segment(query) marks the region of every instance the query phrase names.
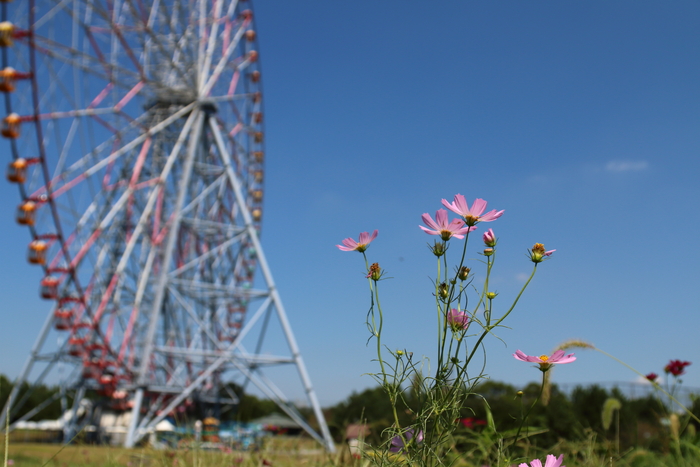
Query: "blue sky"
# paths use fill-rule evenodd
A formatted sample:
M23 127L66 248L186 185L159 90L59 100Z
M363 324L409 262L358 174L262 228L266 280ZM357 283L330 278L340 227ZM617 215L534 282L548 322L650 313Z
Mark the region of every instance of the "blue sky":
M362 231L380 230L367 255L379 262L393 279L381 283L387 330L383 341L391 348L402 348L430 357L434 344L431 284L435 263L425 244L433 239L418 229L421 214L441 208L440 200L461 193L470 201L483 197L491 208L506 209L502 218L479 229L492 227L501 240L493 282L499 307L509 306L531 266L524 254L536 241L558 251L543 265L500 335L504 342L487 338L487 375L520 386L539 378L539 372L510 356L517 349L539 356L570 337L587 340L642 371L660 373L669 359L690 360L684 384L700 388L700 267L700 248L696 239L700 224L700 28L700 4L693 2L371 2L255 2L255 11L263 72L267 156L263 245L320 401L326 406L375 383L365 373L377 370L364 321L368 300L361 254L340 252L334 245ZM3 325L0 329L1 372L15 377L49 308L36 295L41 272L24 261L28 232L11 221L19 198L14 186L2 182L0 277ZM636 380L635 374L598 353L579 350L577 362L555 370L554 381L580 383ZM470 257L474 259L480 242L470 242Z

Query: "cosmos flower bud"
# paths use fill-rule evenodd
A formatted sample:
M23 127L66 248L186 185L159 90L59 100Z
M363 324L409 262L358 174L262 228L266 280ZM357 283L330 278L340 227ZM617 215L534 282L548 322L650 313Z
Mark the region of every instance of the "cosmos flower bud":
M397 350L396 353L397 357L398 355L399 357L404 355L404 351L402 350Z
M536 243L532 248L530 252L530 258L533 263L539 263L543 261L552 254L555 250L545 251L544 245L540 243Z
M493 230L489 228L483 235L483 238L482 236L484 242L487 247L495 247L496 245L496 241L497 241L494 233Z
M373 263L370 267L369 271L366 277L371 279L376 282L377 281L381 278L382 272L382 271L378 263Z
M494 299L498 294L495 292L487 292L486 295L487 298L490 299Z
M449 287L446 283L442 282L438 287L438 294L442 299L446 299L449 295Z
M457 274L459 279L463 281L467 279L469 275L471 269L465 266L464 266L459 269L458 274Z
M440 257L445 254L446 250L448 249L448 245L447 244L443 242L435 241L434 245L432 246L428 246L429 248L436 257Z
M484 256L488 256L486 257L493 255L494 251L493 248L485 248L483 252Z

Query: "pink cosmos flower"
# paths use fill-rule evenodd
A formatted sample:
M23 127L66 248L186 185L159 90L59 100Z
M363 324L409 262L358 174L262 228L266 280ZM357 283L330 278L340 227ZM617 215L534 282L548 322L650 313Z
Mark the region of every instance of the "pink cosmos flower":
M573 353L566 356L564 350L557 350L550 356L542 355L538 357L536 356L528 356L518 349L513 356L518 360L528 362L538 363L540 366L540 370L544 372L550 369L553 364L563 364L570 363L576 360Z
M468 328L468 323L469 319L468 315L464 312L459 311L455 309L451 309L447 316L447 321L450 326L454 332Z
M494 233L492 229L490 227L483 235L483 240L486 246L489 247L494 247L496 244L496 238Z
M551 454L547 456L546 461L544 467L567 467L562 465L563 459L563 454L558 457L558 458ZM535 459L530 462L530 467L542 467L542 463L539 459ZM521 463L518 467L528 467L527 463Z
M343 245L336 245L340 250L345 251L354 251L363 252L367 249L369 244L376 238L378 234L378 230L374 230L373 234L370 236L368 232L364 232L360 233L358 242L351 238L347 238L342 241Z
M448 220L447 211L440 209L436 212L435 222L428 213L423 213L422 218L423 222L435 230L431 230L423 226L419 226L425 233L432 235L440 235L443 241L447 241L453 236L459 239L463 239L465 234L476 228L474 227L464 227L465 223L459 219L453 219L448 225Z
M463 195L459 194L454 196L454 202L450 203L446 200L442 198L442 204L449 209L457 214L461 215L465 219L467 226L473 226L479 222L488 222L493 221L500 217L503 214L504 210L499 211L493 210L483 215L487 205L485 200L477 198L470 209Z

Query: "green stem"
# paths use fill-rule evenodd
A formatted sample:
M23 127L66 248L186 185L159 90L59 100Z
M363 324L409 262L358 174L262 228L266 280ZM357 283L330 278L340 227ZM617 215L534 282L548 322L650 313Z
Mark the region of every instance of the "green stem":
M374 302L376 302L379 319L379 323L377 328L375 328L375 335L377 342L377 354L382 376L383 385L390 398L394 420L399 435L406 447L407 441L401 429L396 406L397 402L396 393L397 389L394 384L390 389L384 362L382 356L381 337L383 326L383 314L379 297L378 286L378 281L373 281L370 277L370 288L374 290ZM372 288L372 282L374 282L374 286Z
M439 256L437 259L437 274L435 286L435 292L437 315L437 328L438 336L437 334L438 356L438 370L441 362L444 349L443 329L443 317L442 306L440 302L440 295L441 273L441 262Z
M6 414L5 438L5 442L4 465L6 467L8 466L9 440L9 429L10 409L10 405L12 404L7 404L8 406Z
M498 326L512 311L515 307L522 295L525 290L534 276L537 268L537 264L536 262L531 274L516 297L510 308L507 311L501 318L492 325L488 325L477 341L472 350L466 362L465 367L468 365L485 336L490 333L490 331Z
M477 308L484 299L485 294L489 292L489 281L492 268L495 258L496 252L494 248L492 255L487 257L487 270L486 277L484 282L484 286L480 300L475 311L479 309ZM488 308L488 312L486 318L486 323L488 327L491 321L492 311L492 302L489 298Z
M545 384L545 377L546 371L542 371L542 381L539 393L537 397L533 403L523 417L521 417L521 421L512 444L513 446L517 442L523 426L528 417L535 406L539 401L542 395Z
M384 364L381 353L381 336L383 325L383 316L381 307L379 299L378 288L378 284L376 281L374 284L374 295L377 306L379 318L379 324L376 330L375 334L377 342L377 353L382 375L384 385L387 386L387 376Z

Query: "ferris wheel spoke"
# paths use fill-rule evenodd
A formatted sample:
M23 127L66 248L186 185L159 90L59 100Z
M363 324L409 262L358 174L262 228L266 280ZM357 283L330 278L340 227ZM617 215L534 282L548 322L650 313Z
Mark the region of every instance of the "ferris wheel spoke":
M174 214L164 249L166 253L161 265L162 269L157 280L157 289L152 311L149 320L148 328L146 332L145 349L141 366L138 377L139 384L145 382L151 350L153 344L158 322L157 317L163 301L165 289L167 282L167 272L170 267L171 258L170 254L174 249L177 231L180 224L180 218L179 211L182 207L195 155L198 149L196 144L202 129L204 114L199 109L195 109L190 117L194 122L193 129L184 164L184 175L180 181L180 185L174 207Z
M135 245L145 227L146 222L150 217L160 193L162 193L162 184L168 177L182 146L187 138L199 112L193 111L184 125L182 131L167 160L159 179L161 183L152 189L147 202L137 223L131 238L128 242L124 250L122 257L117 266L117 272L120 273L125 267Z
M69 181L65 182L62 187L58 188L54 191L54 196L58 196L74 187L77 184L93 176L110 164L115 162L117 159L130 151L140 144L158 134L175 121L192 110L194 102L174 114L160 123L152 127L117 150L105 157L97 159L94 164L88 167L84 167L86 161L95 159L94 154L89 154L71 166L70 172L80 169L81 173ZM42 194L43 189L35 193L35 196Z
M143 29L145 33L149 36L149 41L150 41L145 49L148 50L154 45L158 50L160 58L165 58L170 66L171 69L175 71L181 81L185 82L187 74L181 63L175 62L172 57L172 53L167 50L165 46L150 25L145 25ZM148 58L144 56L144 62Z
M130 69L121 66L116 64L105 62L103 58L92 56L79 50L63 45L48 38L37 35L33 45L34 49L42 55L48 58L54 59L71 67L72 69L81 71L94 76L105 82L109 82L121 87L130 88L143 77ZM127 77L132 79L131 83L123 81ZM115 76L121 77L121 80L114 79Z
M208 32L208 42L206 46L206 52L204 58L204 62L201 71L202 78L208 76L214 52L217 47L217 37L220 21L226 21L227 17L222 17L221 14L224 0L214 0L213 13L211 17L211 21L210 28ZM203 8L206 2L201 2L201 7ZM202 19L204 19L204 15L202 15Z
M71 4L71 3L76 4L75 0L63 0L55 4L54 8L49 9L45 14L38 18L35 18L33 25L33 29L35 30L39 29L47 23L55 18L57 14L61 12L66 11L66 5Z
M183 66L193 67L192 58L184 46L196 40L196 35L191 35L187 18L180 20L182 24L177 24L182 9L180 0L174 2L171 12L162 1L153 7L160 10L158 16L166 27L165 36L170 40L171 46L169 54L167 48L163 48L163 54L162 59L167 60L178 73L183 84L194 84L187 76L188 74ZM151 31L151 37L157 38L156 32ZM171 84L171 78L165 81L167 84Z
M251 19L245 19L242 23L228 47L223 53L212 73L208 78L201 91L201 95L208 96L214 86L218 80L221 73L228 63L230 59L245 31L245 29L249 24ZM236 66L236 70L245 69L250 64L253 59L251 56L247 56L241 63Z

